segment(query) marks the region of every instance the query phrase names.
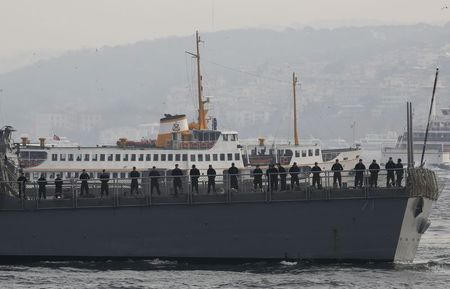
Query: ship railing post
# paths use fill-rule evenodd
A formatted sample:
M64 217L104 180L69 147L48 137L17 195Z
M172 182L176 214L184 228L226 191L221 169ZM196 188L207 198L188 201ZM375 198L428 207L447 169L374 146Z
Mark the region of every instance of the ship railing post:
M33 182L33 185L35 193L36 209L39 209L39 201L38 194L38 190L36 182Z
M189 204L189 206L192 202L192 198L193 190L192 183L189 176L190 175L186 175L185 177L187 180L188 185L189 183L187 193L187 204Z
M77 196L76 195L74 186L74 182L72 180L70 183L70 188L72 196L73 206L73 208L77 208L76 199Z

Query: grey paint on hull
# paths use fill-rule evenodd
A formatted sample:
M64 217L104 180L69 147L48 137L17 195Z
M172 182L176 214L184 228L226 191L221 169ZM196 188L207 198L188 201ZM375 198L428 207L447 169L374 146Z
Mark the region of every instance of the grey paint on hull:
M215 204L201 205L163 205L147 207L129 207L94 209L70 209L11 211L0 212L0 226L4 228L0 243L0 254L3 258L16 256L81 257L142 257L179 258L297 259L376 260L394 260L407 204L409 198L376 198L369 199L258 203Z

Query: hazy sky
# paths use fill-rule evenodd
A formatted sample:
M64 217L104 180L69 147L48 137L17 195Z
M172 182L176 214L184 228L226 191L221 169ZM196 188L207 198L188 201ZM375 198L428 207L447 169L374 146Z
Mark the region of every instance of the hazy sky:
M42 53L54 50L58 51L86 47L121 44L171 35L188 35L198 29L204 32L224 29L246 27L265 27L280 28L327 22L336 23L363 23L367 20L371 23L413 23L417 22L440 23L450 21L450 9L441 9L446 5L450 6L450 0L92 0L91 0L0 0L0 59L28 53Z

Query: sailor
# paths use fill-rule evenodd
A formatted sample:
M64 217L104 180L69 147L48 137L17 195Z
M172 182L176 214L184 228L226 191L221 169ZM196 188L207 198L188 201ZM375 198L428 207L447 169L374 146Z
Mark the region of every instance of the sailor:
M392 157L389 157L389 159L385 166L385 168L387 172L386 187L394 186L395 184L395 177L394 173L396 165L395 164L392 159Z
M87 173L85 169L83 169L81 174L80 175L79 179L81 180L80 196L83 196L85 192L87 196L89 193L89 188L88 181L90 178L89 174Z
M228 169L228 173L230 180L230 188L233 189L238 190L238 177L239 171L237 167L236 168L234 163L232 163L230 168Z
M339 184L339 188L343 187L342 186L342 178L341 173L343 170L343 166L340 164L338 159L336 159L335 162L331 168L331 169L333 172L333 183L334 187L337 187L337 184Z
M40 200L42 196L45 200L46 198L46 188L47 182L46 178L44 174L41 174L40 178L37 180L38 186L39 201Z
M277 167L278 173L280 177L280 187L281 191L285 191L286 189L286 177L287 179L286 169L284 167L283 168L279 162L277 165Z
M258 164L252 172L253 176L253 184L255 192L256 190L259 185L259 188L262 192L262 180L263 172Z
M107 173L106 172L104 168L102 171L102 174L100 174L101 188L101 197L103 197L104 192L107 197L109 194L109 187L108 183L110 178L110 175Z
M314 188L317 183L317 188L321 188L321 178L320 174L322 170L321 169L318 165L318 164L316 161L314 167L311 168L311 172L313 173L312 184L312 185Z
M154 165L150 171L149 170L149 174L151 189L151 194L153 194L153 189L156 188L157 194L160 195L159 181L160 173L157 171L155 166Z
M140 176L140 174L136 169L136 167L133 167L133 168L129 175L131 179L130 195L133 195L133 192L136 192L136 194L139 194L138 187L139 189L139 185L138 180Z
M359 186L361 188L363 184L364 177L364 173L366 169L365 165L363 164L363 160L359 158L359 162L355 165L354 169L355 173L355 184L354 186L355 188Z
M370 177L369 181L370 187L377 187L378 179L378 175L380 170L380 166L377 164L376 160L373 160L373 161L369 167Z
M196 167L195 165L192 165L192 167L189 173L191 178L191 191L194 192L194 190L199 194L198 182L200 174L200 172Z
M26 198L25 192L26 190L26 185L27 179L24 174L25 173L21 172L19 178L17 179L19 190L19 199L22 198Z
M214 193L216 192L215 185L216 172L212 165L209 165L209 167L207 171L208 181L208 194L210 193L211 189L211 187Z
M173 176L174 196L178 196L178 190L179 188L181 192L183 192L181 176L183 175L183 172L178 168L178 164L175 164L175 168L171 171L171 175Z
M63 180L61 178L60 174L57 174L55 179L54 181L55 189L55 193L54 197L57 198L61 198L62 196L62 190Z
M396 165L395 166L396 179L396 183L397 187L401 187L402 185L403 173L404 175L403 165L400 158L399 158Z
M279 190L278 189L278 171L273 164L270 164L268 169L266 171L266 175L269 181L269 185L270 189L271 192Z
M295 189L294 188L294 183L298 188L299 186L299 178L298 176L300 172L300 168L298 167L296 162L295 161L289 170L289 171L291 178L291 190Z

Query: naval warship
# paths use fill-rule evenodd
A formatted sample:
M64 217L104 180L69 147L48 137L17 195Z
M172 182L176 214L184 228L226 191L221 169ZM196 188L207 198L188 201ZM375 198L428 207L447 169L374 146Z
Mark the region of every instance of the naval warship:
M377 186L367 184L369 172L364 170L364 185L352 187L353 174L347 170L342 172L342 188L333 183L333 172L325 170L321 172L321 186L312 187L310 171L280 174L281 186L274 190L266 175L262 176L262 187L254 186L252 173L242 168L236 173L229 174L227 169L218 170L213 188L208 187L212 175L200 175L198 181L200 187L196 190L185 168L182 176L172 176L167 168L158 167L159 177L150 176L150 170L140 168L141 174L138 180L138 193L132 196L128 177L109 179L109 195L100 195L100 180L94 177L89 180L90 193L81 195L79 179L65 177L61 194L55 194L55 186L51 180L46 188L46 196L41 195L38 182L32 179L25 183L18 183L17 178L23 162L20 152L14 157L17 147L12 141L13 127L4 127L0 132L0 226L4 228L0 243L0 261L23 260L146 258L209 260L294 260L380 261L399 262L413 260L422 235L430 225L429 217L433 201L438 199L440 191L434 172L422 167L414 168L412 160L408 157L408 168L404 169L404 187L380 187L386 182L386 171L380 171ZM192 127L201 132L206 123L204 101L199 93L199 119ZM174 178L179 178L183 190L177 193L174 189ZM161 140L165 145L173 137L178 137L177 133L169 133ZM152 186L156 181L159 185L158 189Z

